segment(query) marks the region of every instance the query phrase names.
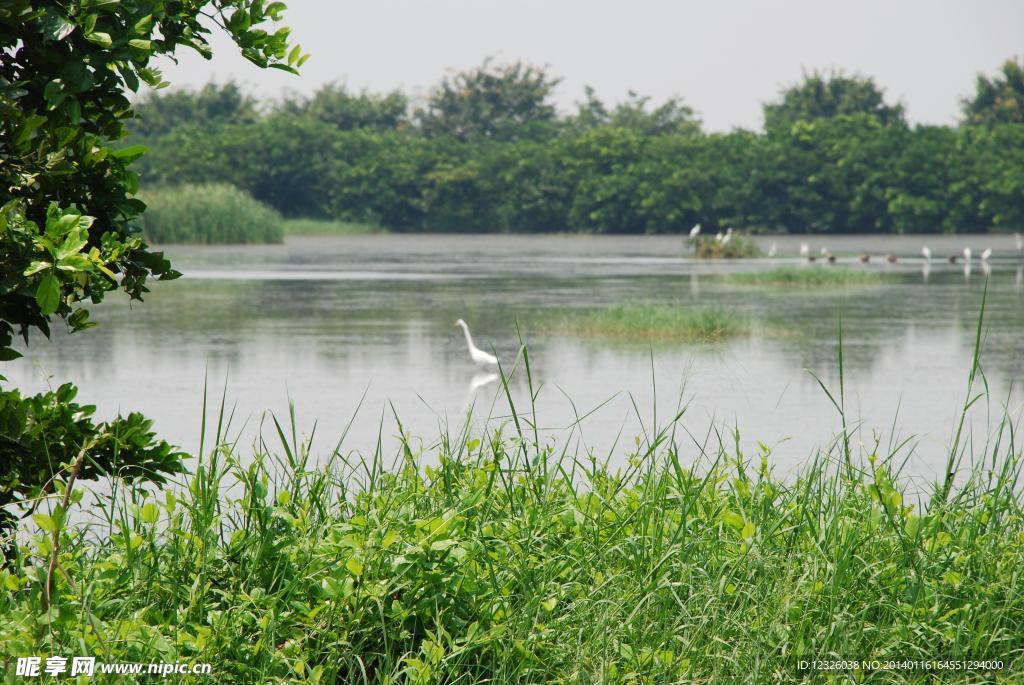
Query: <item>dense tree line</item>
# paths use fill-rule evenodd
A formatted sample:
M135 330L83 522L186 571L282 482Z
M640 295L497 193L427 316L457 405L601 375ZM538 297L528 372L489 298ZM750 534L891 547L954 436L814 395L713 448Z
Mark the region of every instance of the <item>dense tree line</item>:
M963 102L964 121L957 127L909 125L901 105L888 103L872 79L840 73L812 73L764 106L765 130L704 133L694 111L678 98L656 105L635 93L611 107L588 90L575 112L560 116L550 99L557 81L544 71L521 64L484 66L444 80L419 107L401 92L374 94L329 84L310 98L291 96L277 103L259 103L231 84L149 97L139 104L134 136L153 151L143 159L143 185L228 181L290 216L311 216L380 224L396 230L663 232L687 231L693 224L795 232L911 232L1009 230L1024 227L1024 80L1020 63L1010 59L994 79L979 75L975 96Z

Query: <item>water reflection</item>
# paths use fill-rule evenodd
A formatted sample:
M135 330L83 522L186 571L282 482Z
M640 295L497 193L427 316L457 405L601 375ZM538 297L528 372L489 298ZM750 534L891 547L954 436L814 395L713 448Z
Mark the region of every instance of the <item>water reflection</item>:
M477 344L504 359L516 359L521 332L529 347L540 426L554 437L580 436L575 417L600 406L583 424L584 443L599 453L620 452L641 426L675 408L683 386L688 404L683 426L695 435L705 433L712 422L741 428L741 448L754 455L757 441L777 446L776 460L792 467L829 439L840 423L809 369L833 389L839 384L837 339L842 315L847 406L869 445L873 428L885 432L899 409L901 433L920 436L916 468L925 473L943 461L951 423L964 396L985 278L971 278L970 264L921 263L919 238L856 244L848 237L830 237L828 246L845 261L837 266L782 259L722 264L683 260L679 238L546 238L494 236L470 242L441 236L365 236L345 239L302 239L281 247L181 249L177 264L188 276L178 282L157 284L144 306L107 302L93 315L104 325L74 336L58 335L29 349L29 359L0 369L12 382L34 391L72 378L82 386L81 400L98 403L100 416L135 408L152 415L161 433L190 450L197 445L204 377L216 391L224 383L241 420L269 410L285 414L291 397L308 432L317 418L320 434L342 429L366 392L347 439L348 448L366 450L395 434L391 404L407 431L431 440L443 423L474 405L480 413L477 426L499 426L510 410L496 374L478 373L466 359L464 342L450 322L461 316L471 321ZM714 303L752 318L754 335L717 345L642 344L562 335L533 325L538 311L567 306L592 307L653 302L690 306ZM1019 409L1021 396L1007 394L1024 379L1024 269L1013 250L993 239L992 267L982 262L988 293L983 363L991 394ZM848 290L760 288L731 284L721 277L726 270L766 268L783 262L813 268L875 269L893 280ZM529 390L521 366L509 383L518 408L530 406ZM858 261L860 253L904 255L898 263ZM954 249L945 237L927 237L938 255ZM779 238L779 254L796 254L797 241Z

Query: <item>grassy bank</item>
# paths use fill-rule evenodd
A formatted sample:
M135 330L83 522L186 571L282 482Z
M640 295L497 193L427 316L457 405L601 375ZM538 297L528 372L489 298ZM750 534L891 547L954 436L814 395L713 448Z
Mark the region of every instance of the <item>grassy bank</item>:
M274 210L255 200L243 191L226 184L188 184L179 186L146 190L141 196L148 208L141 218L143 233L149 241L160 244L177 243L217 244L278 243L283 240L282 217Z
M90 654L105 662L194 661L213 665L207 682L442 683L576 683L787 682L820 675L799 670L800 659L1000 660L1005 674L1021 671L1024 646L1024 512L1014 490L1021 462L1004 440L987 463L947 492L939 483L920 501L908 496L894 470L896 455L872 452L864 460L846 459L839 439L792 480L773 476L769 451L746 458L726 444L702 448L667 429L643 439L623 470L534 444L528 430L513 437L449 435L427 456L408 444L397 468L387 470L378 458L344 460L336 455L324 466L312 468L303 445L282 442L278 457L241 455L224 444L209 452L175 496L126 492L99 508L103 524L71 526L61 533L53 603L47 607L43 591L52 542L47 534L24 546L12 570L0 571L0 648L6 656ZM897 681L927 682L924 671L898 674ZM870 682L892 682L892 676L867 673Z
M786 266L760 271L752 271L729 274L725 277L728 282L743 285L770 285L804 287L838 287L876 285L885 283L886 279L883 275L872 271L829 266Z
M283 231L285 235L352 235L382 233L386 231L380 227L369 224L355 223L322 219L286 219L283 224Z
M729 309L717 306L692 306L657 304L624 305L599 309L586 310L554 311L541 317L539 323L541 328L548 331L569 333L576 336L641 341L658 341L713 342L749 334L751 326L750 321Z

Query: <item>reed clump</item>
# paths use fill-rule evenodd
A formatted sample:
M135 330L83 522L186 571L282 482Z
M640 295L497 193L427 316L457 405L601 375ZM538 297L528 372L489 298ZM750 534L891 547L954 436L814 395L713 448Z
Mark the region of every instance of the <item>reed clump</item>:
M653 304L622 305L598 309L552 312L542 319L541 324L543 329L584 337L615 339L626 341L673 341L707 343L748 335L752 329L749 319L728 308L720 306L690 306L657 303Z
M234 244L255 243L279 243L283 241L283 220L278 212L254 199L242 190L228 184L213 183L209 184L191 184L147 190L140 196L148 206L141 219L143 234L150 242L159 243Z
M743 285L758 285L800 287L839 287L877 285L886 283L886 278L881 274L867 270L825 265L817 266L808 265L806 266L783 266L765 270L734 273L724 276L728 282Z

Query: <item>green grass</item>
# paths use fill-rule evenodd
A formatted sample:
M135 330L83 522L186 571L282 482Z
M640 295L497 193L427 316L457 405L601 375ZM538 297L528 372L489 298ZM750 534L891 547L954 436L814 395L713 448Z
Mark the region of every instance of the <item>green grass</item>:
M143 233L149 241L162 244L173 243L223 244L238 243L280 243L283 239L281 216L273 209L257 201L241 190L226 184L209 184L199 185L188 184L175 187L148 189L139 196L148 206L141 219Z
M1002 659L1006 674L1021 666L1024 641L1024 512L1014 490L1021 462L1003 442L991 455L995 469L977 469L943 498L938 485L918 503L895 474L897 454L875 453L847 469L838 440L790 481L773 476L769 451L747 458L725 444L698 446L670 426L642 438L623 469L533 443L532 434L446 435L428 456L411 444L397 469L386 469L379 458L343 459L336 453L324 466L312 466L306 445L282 443L277 456L241 454L224 445L208 453L174 498L131 491L103 504L106 524L71 526L63 535L54 606L45 611L40 586L49 548L41 536L25 546L12 571L1 571L0 646L6 656L87 653L105 661L195 661L213 664L213 682L462 683L572 683L787 682L799 679L798 660L818 658L937 659Z
M746 285L772 285L806 287L832 286L837 287L872 285L882 284L886 280L883 275L872 271L822 265L800 267L788 266L778 267L766 270L735 273L725 276L726 280L731 283Z
M283 228L285 235L351 235L381 233L385 232L383 228L369 224L320 219L300 218L302 219L288 219L284 221Z
M567 333L583 337L589 337L644 341L659 341L712 342L750 334L750 322L745 318L726 308L718 306L691 307L680 305L658 304L622 305L600 309L556 311L541 317L541 327L546 330Z

